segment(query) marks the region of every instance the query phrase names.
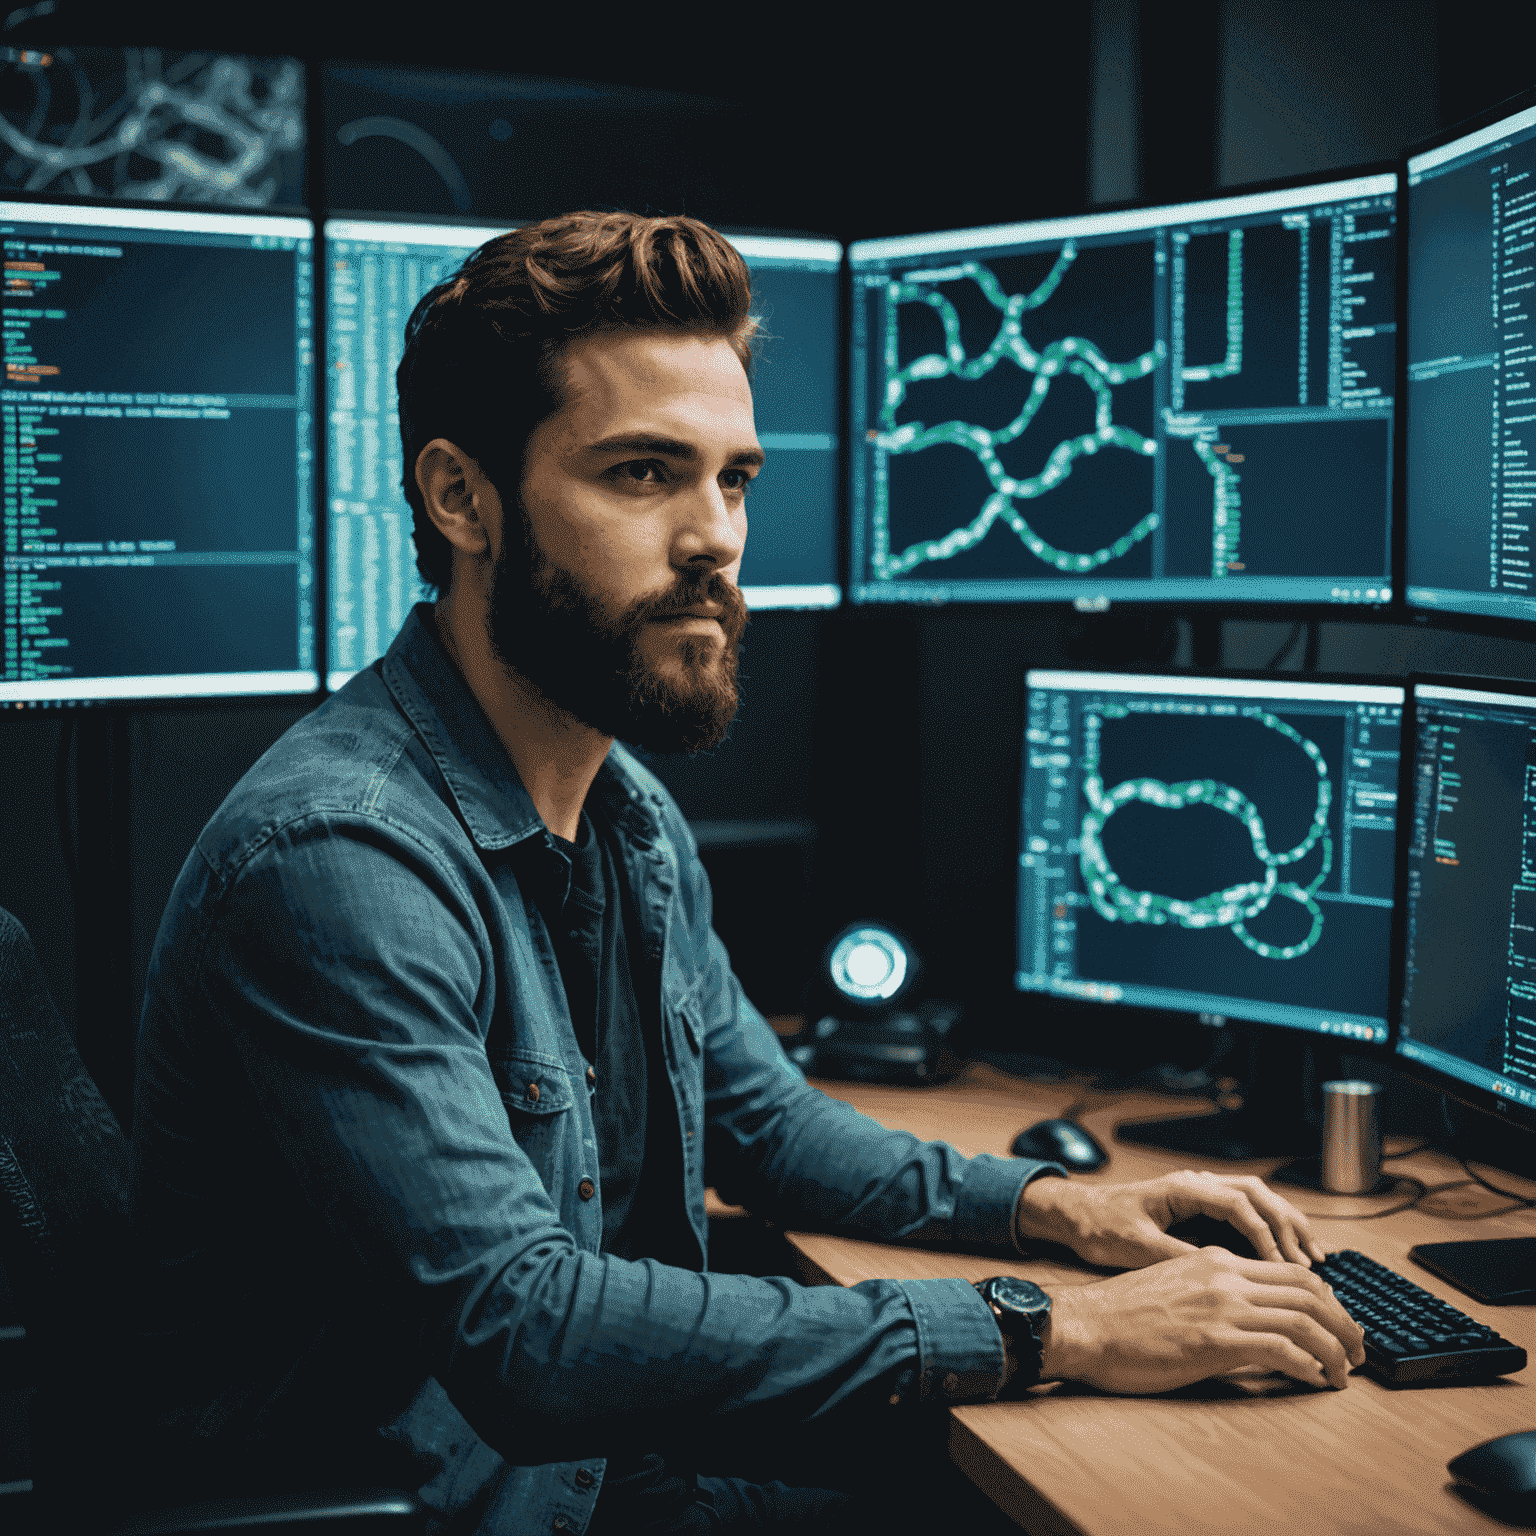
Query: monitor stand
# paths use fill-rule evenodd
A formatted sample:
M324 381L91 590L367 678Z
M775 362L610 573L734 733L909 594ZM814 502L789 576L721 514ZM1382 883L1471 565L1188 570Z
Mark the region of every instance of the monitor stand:
M1317 1124L1308 1122L1306 1107L1321 1095L1315 1084L1321 1079L1311 1038L1286 1030L1235 1023L1226 1026L1241 1032L1244 1057L1241 1073L1243 1097L1241 1107L1193 1116L1119 1124L1114 1133L1118 1140L1184 1153L1197 1160L1236 1161L1274 1157L1295 1157L1318 1153L1320 1136Z

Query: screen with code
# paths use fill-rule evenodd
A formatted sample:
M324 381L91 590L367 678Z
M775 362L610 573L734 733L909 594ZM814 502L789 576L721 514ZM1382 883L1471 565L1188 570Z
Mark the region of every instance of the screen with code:
M472 251L501 230L480 225L414 223L358 217L326 221L330 401L328 426L329 584L329 687L336 688L386 650L411 606L428 595L416 571L411 510L401 488L402 460L395 381L407 321L419 297L455 272ZM739 580L749 607L834 607L842 598L838 580L839 289L842 247L827 240L726 234L747 261L752 276L754 311L764 324L753 381L756 426L768 462L753 484L748 503L750 532Z
M1029 672L1018 885L1018 990L1107 1003L1205 1012L1373 1042L1386 1041L1399 748L1404 690L1400 685L1042 671Z
M313 604L315 560L312 490L312 223L293 216L0 201L4 257L3 341L5 376L0 405L4 444L4 652L0 704L23 707L134 699L304 692L319 686Z
M854 601L1069 601L1089 610L1111 601L1379 604L1390 602L1390 503L1396 352L1396 174L1386 173L1178 206L854 243L851 329L853 582Z
M1484 687L1415 683L1412 785L1406 876L1404 962L1398 1052L1470 1085L1526 1106L1536 1106L1536 697Z
M1405 588L1408 603L1420 609L1536 621L1536 574L1532 561L1531 519L1536 503L1536 397L1536 326L1536 111L1536 106L1408 159L1408 215Z

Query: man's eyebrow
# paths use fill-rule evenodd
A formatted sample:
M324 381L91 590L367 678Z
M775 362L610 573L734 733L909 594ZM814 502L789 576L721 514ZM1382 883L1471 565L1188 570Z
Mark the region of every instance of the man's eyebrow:
M697 449L689 442L660 435L641 433L616 435L588 445L586 452L593 454L607 454L618 452L657 454L685 461L693 461L699 457ZM733 466L761 466L765 461L765 455L760 447L739 450L730 456L729 463Z

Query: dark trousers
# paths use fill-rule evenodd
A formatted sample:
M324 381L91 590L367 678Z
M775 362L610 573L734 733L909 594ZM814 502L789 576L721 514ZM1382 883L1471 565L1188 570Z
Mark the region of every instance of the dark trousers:
M639 1455L611 1456L588 1536L707 1536L711 1533L844 1532L865 1528L924 1536L954 1530L1001 1536L1018 1529L951 1464L947 1452L947 1413L907 1410L884 1420L866 1415L807 1426L745 1428L725 1421L693 1430L685 1441Z

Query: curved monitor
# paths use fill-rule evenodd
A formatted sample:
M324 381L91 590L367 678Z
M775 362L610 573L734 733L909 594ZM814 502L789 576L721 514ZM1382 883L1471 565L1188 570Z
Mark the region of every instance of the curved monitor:
M1407 157L1407 264L1405 331L1407 353L1404 566L1406 602L1418 610L1536 622L1536 572L1530 526L1536 503L1536 406L1532 399L1532 362L1536 355L1532 299L1536 292L1536 96L1527 96L1526 106L1469 131L1460 130Z
M318 688L314 599L312 242L309 218L257 212L131 206L111 200L0 201L4 254L4 384L0 396L4 444L3 661L0 665L0 706L17 708L195 697L304 693Z
M1019 860L1017 989L1056 997L1206 1013L1375 1044L1387 1041L1395 815L1403 687L1363 681L1147 675L1034 670L1029 672Z
M1457 1098L1536 1130L1536 685L1460 678L1413 678L1407 719L1402 792L1401 920L1395 959L1399 1025L1394 1049L1401 1065Z
M1390 600L1390 501L1396 358L1396 173L1383 172L1226 196L1196 203L861 242L851 245L852 599L859 602L1057 601L1092 610L1112 601L1247 604L1387 604Z
M326 220L327 326L330 390L327 433L329 533L328 686L334 690L386 650L411 606L427 595L416 570L411 512L401 489L402 460L394 384L408 318L421 295L456 271L471 252L508 226L359 215ZM756 425L769 460L750 492L750 537L739 580L749 608L830 608L841 602L838 568L839 299L842 246L826 239L729 235L751 270L755 311L766 324L753 382Z

